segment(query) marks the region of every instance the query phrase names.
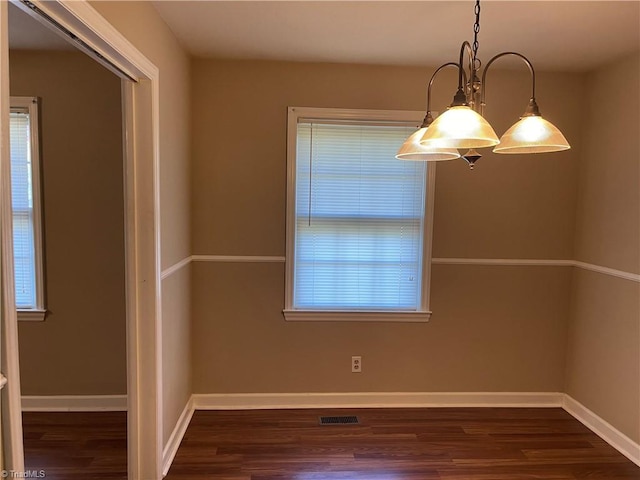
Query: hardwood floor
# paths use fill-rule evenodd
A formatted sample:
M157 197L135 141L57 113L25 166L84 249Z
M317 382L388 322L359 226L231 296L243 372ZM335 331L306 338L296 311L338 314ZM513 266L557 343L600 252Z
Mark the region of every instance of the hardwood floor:
M27 471L45 473L44 480L127 480L126 412L23 412L23 421L25 456L25 467Z
M437 408L433 409L290 410L250 411L199 411L195 413L166 480L512 480L529 479L574 480L581 479L640 480L640 469L561 409L465 408ZM126 479L126 415L122 413L24 413L26 469L46 471L46 480ZM318 425L320 415L358 415L360 425Z
M166 480L224 479L229 480L425 480L438 479L455 480L580 479L640 479L640 469L612 448L562 409L462 408L438 408L430 409L295 410L277 411L199 411L195 413ZM319 426L319 415L343 415L358 415L360 425Z

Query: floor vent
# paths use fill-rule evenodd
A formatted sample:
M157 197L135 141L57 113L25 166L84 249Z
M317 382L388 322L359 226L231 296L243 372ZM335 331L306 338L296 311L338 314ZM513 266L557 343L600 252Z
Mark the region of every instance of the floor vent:
M359 420L358 420L357 416L319 416L320 425L333 425L354 424L359 424Z

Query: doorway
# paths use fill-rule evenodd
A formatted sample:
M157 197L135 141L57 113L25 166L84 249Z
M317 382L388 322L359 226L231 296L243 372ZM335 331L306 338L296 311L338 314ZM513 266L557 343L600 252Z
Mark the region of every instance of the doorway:
M124 225L123 144L121 79L14 5L9 4L9 60L11 107L11 126L12 192L14 212L14 255L20 360L20 378L25 440L25 470L38 472L73 467L77 459L72 450L81 448L86 458L96 458L87 468L98 462L100 450L93 452L91 447L104 427L104 411L126 411L127 384ZM110 469L115 475L126 476L126 417L125 413L109 417L119 426L120 436L114 436L110 454L114 462ZM32 113L26 119L33 140L30 149L23 149L20 137L14 137L14 131L21 132L25 114L14 108L17 103L30 104ZM29 294L34 287L41 289L41 305L33 305ZM27 215L16 207L24 204L36 213L41 206L42 215ZM85 437L86 441L70 442L63 440L67 435ZM43 279L39 282L32 281L32 273L41 270ZM26 150L31 161L23 166L21 153ZM30 234L40 233L39 241L31 241ZM43 316L33 316L35 307L44 312ZM62 437L58 445L47 438ZM68 425L69 433L65 435L62 425ZM92 415L71 412L97 412ZM17 175L24 170L31 175Z
M158 74L157 68L119 34L86 2L36 2L14 3L63 36L71 33L83 50L127 80L122 83L123 115L126 134L124 198L125 212L126 342L127 360L128 450L129 478L161 478L161 385L159 353L161 341L159 326L160 307L158 211ZM17 322L13 289L13 260L11 227L2 230L2 333L3 369L9 379L8 386L3 392L3 408L9 421L3 424L7 465L14 470L23 470L21 445L20 398ZM0 4L0 34L2 113L0 118L2 163L2 197L0 206L4 226L11 217L8 175L9 167L8 131L9 77L8 46L6 42L8 26L8 9L6 1Z

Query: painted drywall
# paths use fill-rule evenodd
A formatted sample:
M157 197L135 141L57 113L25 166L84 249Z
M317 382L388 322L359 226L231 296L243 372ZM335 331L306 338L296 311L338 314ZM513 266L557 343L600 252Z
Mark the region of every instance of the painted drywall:
M166 269L190 256L190 113L190 67L188 58L168 27L162 20L149 2L121 2L97 1L90 4L158 67L160 75L160 146L159 150L161 257L161 269ZM190 350L189 275L182 272L178 277L165 279L161 284L162 318L162 380L163 402L163 443L166 444L191 394L191 367L189 362L184 360Z
M165 433L170 435L178 419L173 420L173 415L181 413L185 406L191 394L191 377L189 373L191 364L190 335L189 323L191 315L191 266L186 266L167 278L163 282L162 312L165 319L162 338L163 360L163 376L166 376L164 387L163 407L166 421L174 423L165 424ZM176 323L176 319L180 319L185 325ZM163 439L166 445L168 437Z
M604 66L587 77L587 112L583 139L584 147L579 172L579 183L576 222L576 260L634 273L640 273L640 201L639 193L640 161L638 134L640 127L640 97L638 90L640 79L640 68L637 54L612 64Z
M40 96L41 150L44 208L45 282L48 314L45 322L19 322L19 340L22 393L26 395L59 395L126 394L126 345L123 174L120 79L80 52L32 52L10 51L11 95Z
M231 263L197 262L193 266L193 316L192 325L194 393L275 392L422 391L561 391L564 384L564 358L571 278L570 268L506 266L495 267L434 265L431 294L432 321L426 324L287 323L281 315L284 304L284 265L280 263ZM286 120L287 106L424 110L425 84L433 69L324 64L193 59L192 66L193 184L192 254L284 256L285 244ZM487 153L472 172L462 161L441 163L437 166L433 257L572 259L579 147L565 153L534 156L500 156ZM578 147L580 132L582 78L578 75L541 73L538 77L538 100L543 113L562 128L570 142ZM501 134L523 113L531 90L527 71L495 71L488 78L487 116ZM434 85L433 109L442 110L451 100L455 86L455 72L446 72ZM363 355L363 374L350 373L351 355Z
M634 273L640 272L640 161L638 135L640 128L640 55L636 54L601 68L587 76L588 106L585 119L584 146L580 167L576 229L576 260ZM607 275L575 269L567 357L567 373L566 392L636 442L640 442L640 283Z
M190 256L189 204L190 200L189 175L189 108L190 100L189 59L178 43L170 29L159 16L150 2L95 1L89 3L159 68L160 74L160 188L161 266L163 270Z
M285 322L282 317L284 290L284 265L271 263L256 264L206 263L197 262L193 267L194 317L194 393L277 392L517 391L559 391L563 383L564 333L571 270L560 267L548 268L433 266L432 308L434 313L430 322L425 324ZM351 355L363 356L362 374L351 374Z
M425 84L433 69L273 62L216 61L196 59L193 63L193 176L192 253L230 255L283 255L285 246L286 114L288 106L424 110ZM574 208L578 151L574 150L560 154L543 154L536 156L499 156L488 151L474 171L469 171L463 161L441 163L437 165L434 256L489 258L572 258L573 252ZM543 113L560 126L576 148L580 138L579 120L581 77L577 75L540 75L538 79L538 100ZM488 77L487 116L499 133L504 132L524 112L530 93L529 73L517 71L506 73L496 71ZM445 71L434 85L433 109L442 110L451 102L456 83L455 72Z
M637 282L622 279L580 269L575 270L572 291L573 297L567 354L567 372L566 393L598 415L634 441L640 444L640 288Z

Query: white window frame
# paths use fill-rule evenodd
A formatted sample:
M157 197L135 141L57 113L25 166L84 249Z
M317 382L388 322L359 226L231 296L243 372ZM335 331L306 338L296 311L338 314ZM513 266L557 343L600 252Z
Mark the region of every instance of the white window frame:
M427 171L424 219L422 265L421 303L417 311L392 311L316 310L294 309L293 304L295 265L296 188L297 150L297 128L300 119L316 119L357 121L404 122L420 125L425 112L415 111L323 108L307 107L288 107L287 139L287 191L286 214L285 300L285 306L283 313L286 321L348 321L365 322L369 321L388 322L427 322L432 314L429 308L434 203L435 163L427 163Z
M34 247L35 267L36 299L35 308L27 309L18 309L18 320L25 321L43 321L46 315L44 277L44 268L42 210L40 145L39 136L39 101L38 97L16 96L10 96L10 111L27 111L29 116L31 165L32 169L31 176L32 182Z

